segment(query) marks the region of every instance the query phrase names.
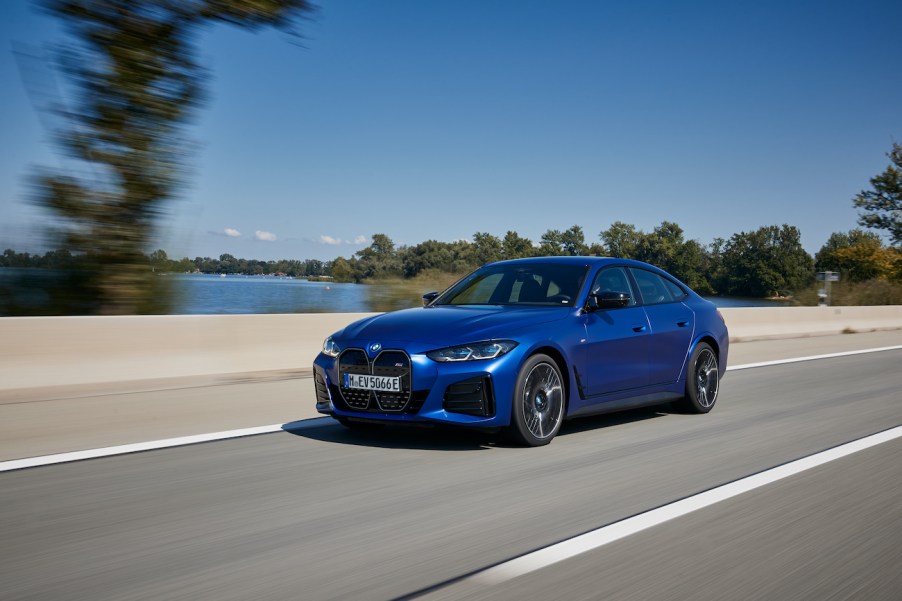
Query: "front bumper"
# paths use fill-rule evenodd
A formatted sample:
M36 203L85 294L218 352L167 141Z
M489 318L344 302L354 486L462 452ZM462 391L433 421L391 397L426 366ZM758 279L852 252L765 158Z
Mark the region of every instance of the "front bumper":
M496 428L509 425L511 401L521 358L517 348L497 359L477 361L449 362L434 362L422 352L412 352L401 345L384 344L385 350L374 356L352 345L335 359L321 353L314 362L313 370L318 412L332 416L399 423L440 423L481 428ZM351 390L343 386L344 372L365 373L380 374L379 357L386 357L385 353L400 353L409 358L409 378L405 379L403 365L396 375L401 376L403 397L400 402L381 393ZM361 355L366 356L368 363L362 366ZM401 355L390 355L395 359Z

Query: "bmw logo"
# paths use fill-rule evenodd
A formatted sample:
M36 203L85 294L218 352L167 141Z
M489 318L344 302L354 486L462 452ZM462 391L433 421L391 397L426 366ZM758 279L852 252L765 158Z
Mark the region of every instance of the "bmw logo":
M380 351L382 347L383 346L379 343L371 343L368 348L370 352L374 354Z

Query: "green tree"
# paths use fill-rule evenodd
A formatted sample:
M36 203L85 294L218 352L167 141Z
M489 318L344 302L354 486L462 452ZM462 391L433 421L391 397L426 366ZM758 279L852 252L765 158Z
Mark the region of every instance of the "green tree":
M542 236L539 247L536 254L540 256L580 256L588 254L588 247L585 242L584 234L581 226L575 225L563 232L556 229L549 229Z
M342 257L338 257L332 262L331 269L331 274L336 281L343 282L347 282L351 280L352 276L352 269L350 263Z
M428 240L412 247L405 248L400 254L404 276L409 278L414 277L426 269L438 269L448 271L452 262L452 253L449 244L433 240Z
M897 247L902 245L902 146L894 142L892 150L886 155L890 158L891 163L884 172L870 179L872 190L862 190L853 200L854 206L865 211L859 214L858 224L863 226L876 229L884 230L889 234L892 244Z
M585 238L582 226L575 225L562 233L560 238L563 254L571 256L584 256L589 254L589 249L585 242Z
M600 232L599 236L604 246L607 255L613 257L631 259L636 258L639 245L642 241L644 234L636 230L635 226L618 221L611 224L609 228Z
M799 229L785 224L781 226L765 226L753 232L734 234L725 244L720 256L722 268L720 281L717 286L719 292L730 295L757 297L780 295L799 290L814 280L813 258L802 248Z
M394 243L386 234L373 234L371 245L357 252L354 277L358 281L378 277L401 275L402 271L401 259L395 249Z
M472 254L472 260L475 265L482 265L500 260L502 256L502 244L500 239L491 234L483 232L478 232L473 235Z
M144 253L152 239L162 205L176 194L184 178L185 148L184 126L202 99L204 72L196 60L196 39L201 27L209 23L226 23L249 29L271 26L290 28L293 19L313 10L307 0L196 0L177 2L166 0L38 0L52 14L60 18L77 42L67 50L64 63L77 95L68 115L71 126L58 136L63 151L82 164L91 175L84 177L46 171L39 176L37 201L62 219L61 237L66 248L82 257L83 288L73 294L79 312L84 310L83 298L93 299L91 311L99 313L136 313L160 310L158 283L162 278L151 278Z
M502 241L502 247L501 256L505 259L512 259L530 257L535 253L534 245L530 239L520 236L516 231L508 230Z

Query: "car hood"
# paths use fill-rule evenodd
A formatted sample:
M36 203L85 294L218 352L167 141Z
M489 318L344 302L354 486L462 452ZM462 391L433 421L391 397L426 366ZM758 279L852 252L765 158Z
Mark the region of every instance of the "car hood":
M425 343L435 345L451 345L490 339L510 337L522 329L563 319L574 309L566 307L526 307L487 305L471 306L446 306L440 306L409 309L383 314L352 323L337 335L344 340L361 339L367 341L387 340Z

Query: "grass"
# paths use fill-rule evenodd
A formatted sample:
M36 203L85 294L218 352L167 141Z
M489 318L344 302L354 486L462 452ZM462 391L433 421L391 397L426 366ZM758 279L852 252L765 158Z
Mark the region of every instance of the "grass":
M870 280L863 282L839 282L831 284L830 305L835 306L866 306L897 305L902 304L902 282L898 282L883 280ZM806 306L816 306L818 302L818 290L823 287L823 283L819 282L817 284L794 295L795 304Z
M410 279L398 278L388 278L366 281L369 310L381 312L422 306L422 296L429 292L441 292L462 277L464 273L456 274L435 270L427 270Z

